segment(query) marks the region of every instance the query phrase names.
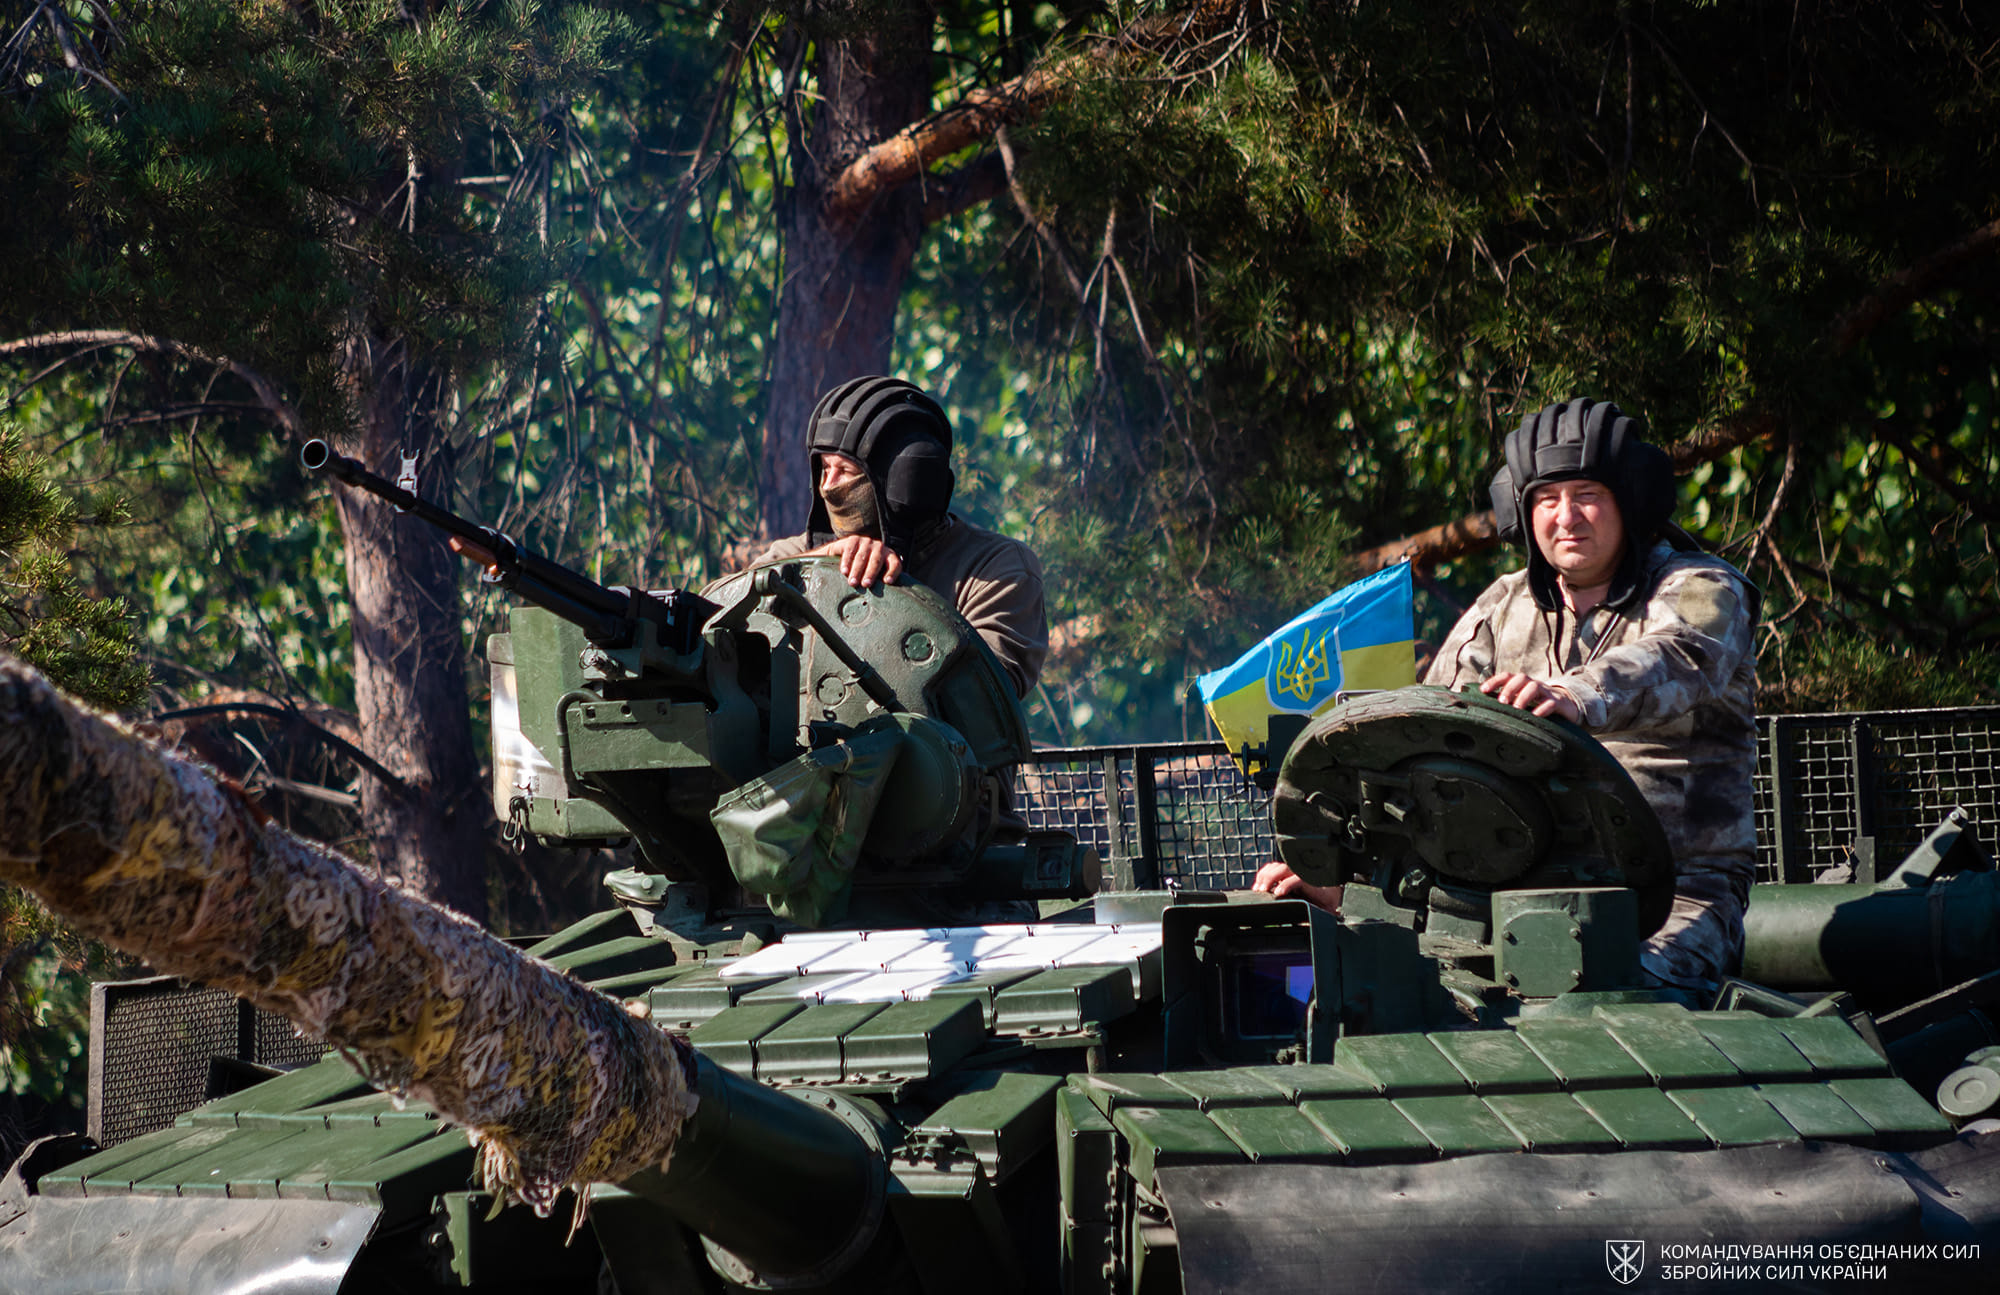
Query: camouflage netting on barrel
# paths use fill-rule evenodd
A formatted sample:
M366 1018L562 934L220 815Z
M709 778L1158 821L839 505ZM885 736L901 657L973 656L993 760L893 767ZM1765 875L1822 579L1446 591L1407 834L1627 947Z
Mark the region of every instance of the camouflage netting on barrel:
M62 696L29 667L0 655L0 880L31 890L82 930L143 957L160 970L230 990L341 1049L380 1087L425 1101L471 1132L489 1189L520 1198L544 1215L563 1188L618 1181L666 1161L683 1121L694 1109L692 1054L683 1043L636 1020L619 1003L518 952L460 915L404 893L333 852L281 830L209 772L150 745L118 724Z

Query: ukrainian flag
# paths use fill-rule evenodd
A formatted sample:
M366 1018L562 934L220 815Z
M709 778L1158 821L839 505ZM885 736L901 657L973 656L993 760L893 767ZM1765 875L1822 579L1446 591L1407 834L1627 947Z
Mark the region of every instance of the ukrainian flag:
M1200 677L1196 683L1207 713L1233 753L1266 740L1267 720L1272 713L1315 715L1331 706L1338 690L1395 688L1415 683L1413 584L1410 564L1403 563L1346 586L1286 624L1227 668Z

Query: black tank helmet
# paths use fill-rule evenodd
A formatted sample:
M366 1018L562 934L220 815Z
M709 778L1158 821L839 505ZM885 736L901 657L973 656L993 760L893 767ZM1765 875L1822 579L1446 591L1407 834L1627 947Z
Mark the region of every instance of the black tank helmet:
M1528 495L1537 485L1575 479L1598 481L1608 487L1617 503L1625 529L1625 551L1615 572L1605 602L1620 609L1640 592L1646 556L1657 539L1666 538L1677 548L1692 549L1700 547L1669 519L1676 498L1672 465L1667 453L1639 438L1641 425L1613 403L1578 398L1528 414L1504 442L1505 464L1493 478L1489 494L1501 538L1525 545L1530 585L1537 605L1547 611L1561 608L1557 576L1534 542L1529 521Z
M949 463L953 440L952 427L939 404L915 385L899 379L871 375L850 380L822 396L809 421L808 444L813 470L813 502L807 529L816 545L834 537L829 512L819 492L820 456L835 451L859 461L875 490L882 520L883 538L908 560L945 517L956 479Z

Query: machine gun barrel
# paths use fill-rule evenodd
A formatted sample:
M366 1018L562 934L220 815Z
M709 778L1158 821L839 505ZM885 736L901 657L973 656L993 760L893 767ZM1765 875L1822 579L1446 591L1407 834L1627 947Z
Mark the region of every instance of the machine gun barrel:
M374 495L446 532L489 560L487 579L583 628L591 643L618 648L631 644L640 618L655 622L662 642L686 651L708 609L701 601L677 591L670 602L642 590L603 585L520 546L499 530L470 521L373 472L354 459L338 454L322 439L309 440L301 449L301 462L310 471L322 473Z

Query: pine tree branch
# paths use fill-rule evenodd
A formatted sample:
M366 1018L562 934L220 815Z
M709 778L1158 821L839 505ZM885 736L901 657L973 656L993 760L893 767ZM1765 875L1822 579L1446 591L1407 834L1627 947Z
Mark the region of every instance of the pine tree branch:
M257 371L237 361L212 355L186 343L146 334L117 330L69 330L35 335L0 343L0 358L53 347L73 346L87 350L109 347L126 347L140 351L173 356L217 367L232 374L251 389L264 411L292 438L302 442L311 436L297 410L279 394L276 385Z
M1470 514L1356 554L1357 574L1368 574L1407 560L1419 571L1427 570L1438 562L1481 551L1501 542L1493 512L1486 510Z
M159 409L147 410L103 419L98 425L104 431L123 427L172 422L243 413L247 411L261 413L265 410L261 402L235 401L207 401Z
M1949 445L1942 442L1934 443L1928 452L1916 445L1913 439L1888 420L1874 419L1872 425L1879 437L1897 448L1918 472L1985 525L2000 527L2000 509L1980 497L1953 476L1948 466L1948 460L1958 458ZM1962 459L1958 465L1970 475L1977 475Z
M1996 219L1956 242L1883 281L1874 292L1837 321L1829 339L1835 355L1844 355L1885 321L1947 283L1948 279L1964 266L2000 251L2000 219Z
M1095 334L1097 355L1102 356L1104 341L1098 317L1088 309L1089 289L1059 233L1035 211L1029 196L1018 178L1015 153L1004 128L996 134L997 154L1003 162L1003 171L1015 205L1025 224L1033 230L1058 268L1076 298L1080 317L1092 326Z
M1068 74L1038 67L999 86L975 89L955 106L911 126L866 151L841 171L828 190L827 207L829 224L851 226L881 193L917 177L936 161L992 137L996 130L1040 112L1064 85Z
M1785 459L1779 482L1767 510L1752 534L1745 548L1749 559L1753 560L1762 552L1777 559L1776 547L1769 540L1778 518L1789 499L1796 479L1803 437L1797 424L1793 423L1788 430ZM1784 573L1790 579L1788 568Z
M1776 418L1766 413L1737 415L1705 428L1698 428L1679 441L1665 447L1676 474L1683 474L1701 464L1713 461L1730 451L1753 441L1774 439L1779 429Z
M936 224L1007 193L1010 187L1006 164L996 151L985 154L967 166L934 178L925 185L926 201L921 214L924 225Z
M309 715L302 708L266 701L231 699L172 709L150 717L147 722L153 724L196 720L234 714L251 714L298 726L311 738L352 761L399 793L409 794L410 784L386 768L361 748L358 721L329 707L315 708L322 712L319 718ZM336 732L336 728L348 728L348 735Z
M1090 293L1104 267L1102 259L1087 280L1079 271L1059 232L1036 213L1016 171L1016 155L1004 127L995 135L996 149L1001 158L1011 196L1024 222L1035 232L1077 298L1078 317L1091 327L1094 340L1094 371L1102 378L1107 345L1103 319L1109 303L1109 283L1105 282L1097 311L1090 308ZM1113 382L1099 385L1112 404L1116 424L1130 439L1131 425L1120 386ZM1081 454L1083 478L1088 482L1096 456L1088 445ZM1138 457L1136 446L1130 446L1135 462Z
M1145 53L1159 53L1202 44L1223 31L1244 28L1248 23L1245 0L1207 0L1187 14L1139 21L1082 54L1068 56L1034 67L1002 84L970 91L956 104L872 146L844 167L827 188L827 222L836 228L853 225L881 193L918 177L937 161L993 137L998 130L1037 115L1078 78L1099 67Z
M55 41L65 68L101 85L122 104L130 106L128 97L103 74L94 42L86 40L80 48L74 29L77 18L54 0L38 0L33 12L19 25L0 51L0 79L12 89L28 83L31 73L47 71L31 60L29 50L36 21L40 19ZM92 18L102 25L104 40L122 40L122 35L105 6L91 4Z

